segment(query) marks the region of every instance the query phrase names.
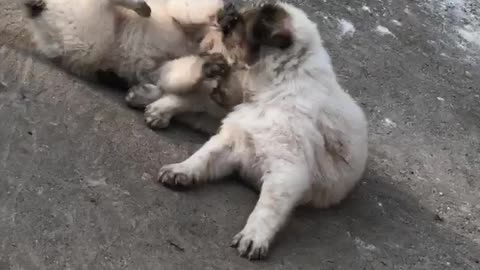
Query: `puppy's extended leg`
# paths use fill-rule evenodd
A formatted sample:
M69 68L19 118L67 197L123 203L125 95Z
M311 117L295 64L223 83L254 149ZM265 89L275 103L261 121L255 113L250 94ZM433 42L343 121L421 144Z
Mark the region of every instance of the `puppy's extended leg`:
M206 143L194 154L189 158L183 162L175 164L167 165L161 168L159 173L158 180L163 184L169 186L189 186L195 183L202 183L214 180L219 179L233 172L238 164L233 148L235 148L235 139L238 134L231 134L227 131L223 131L214 136Z
M166 63L160 68L157 85L166 93L179 94L190 92L201 83L207 80L215 81L224 78L229 73L230 68L226 60L222 54L216 53L214 54L206 54L182 57Z
M233 238L232 246L237 248L240 254L251 259L261 259L267 256L269 246L275 235L280 229L286 221L293 210L304 198L309 189L309 183L304 166L279 165L274 167L276 171L263 175L263 184L258 202L253 211L250 215L246 224L242 231Z
M150 76L156 78L156 85L148 84L141 84L131 88L126 97L126 101L128 105L134 108L144 108L149 104L160 98L164 94L172 94L179 95L199 91L199 88L206 87L212 89L217 86L222 79L229 73L230 69L226 60L221 54L206 54L200 56L196 55L183 57L167 62L161 66L158 70L154 71ZM196 112L197 110L191 111ZM204 94L209 95L209 93Z
M211 116L219 119L225 116L227 112L212 100L207 92L200 89L196 92L190 93L182 95L166 94L156 101L146 107L145 114L145 120L149 127L156 129L166 128L169 124L172 117L178 114L184 113L205 112Z
M145 109L146 106L156 101L162 97L163 93L162 89L157 86L153 84L141 84L133 86L129 89L125 99L126 102L130 107L138 109Z

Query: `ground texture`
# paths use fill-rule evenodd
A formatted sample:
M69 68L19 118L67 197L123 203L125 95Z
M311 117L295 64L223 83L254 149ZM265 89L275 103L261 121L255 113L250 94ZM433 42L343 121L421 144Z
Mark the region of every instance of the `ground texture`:
M480 19L480 6L477 1L449 0L387 0L381 1L315 0L295 1L317 21L342 84L364 107L370 122L370 160L366 176L350 197L337 208L328 210L299 209L276 241L268 260L261 262L250 262L237 256L236 250L229 248L231 237L241 229L256 200L256 194L234 181L198 188L188 192L176 193L155 184L152 180L162 164L183 160L205 141L206 137L177 125L164 132L153 132L145 127L141 113L128 109L122 101L122 93L92 86L32 58L24 49L28 49L27 36L15 0L0 1L0 269L296 269L480 269Z

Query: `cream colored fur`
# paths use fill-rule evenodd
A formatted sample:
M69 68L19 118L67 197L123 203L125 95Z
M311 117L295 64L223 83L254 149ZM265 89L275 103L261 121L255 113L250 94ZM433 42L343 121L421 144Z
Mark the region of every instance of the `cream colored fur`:
M160 79L159 87L163 89L165 94L158 99L147 106L145 112L145 119L147 124L153 128L167 128L171 119L175 116L185 123L195 128L211 134L215 134L220 122L234 106L244 101L248 92L245 88L244 81L247 76L247 69L242 59L231 54L222 43L221 34L218 33L218 29L212 29L203 40L201 46L201 50L210 53L222 54L226 58L226 62L230 64L232 68L232 73L225 78L215 79L205 79L202 74L203 70L203 65L207 60L204 58L195 56L182 58L172 61L164 66L167 72L163 72L164 77ZM196 122L190 115L186 116L180 114L189 114L192 113L204 113L209 117L196 118ZM220 87L224 96L215 98L213 89L219 87L219 82L223 83ZM211 126L212 121L218 123L209 129L203 124ZM213 45L208 47L207 43Z
M220 131L186 161L162 167L159 173L159 181L165 184L186 186L218 180L235 171L239 171L242 177L260 190L260 197L243 230L234 237L233 242L240 254L256 260L266 256L272 241L296 206L304 204L316 207L329 207L343 200L362 176L365 169L367 157L367 122L363 111L338 83L328 54L324 47L315 23L310 20L303 11L288 4L279 3L289 16L287 28L294 34L294 44L286 50L263 47L260 51L259 59L249 72L245 89L249 89L251 96L245 103L237 106L223 121Z
M91 76L96 70L110 70L138 85L132 89L126 100L133 106L141 107L147 104L136 104L133 99L135 91L139 91L151 101L155 100L165 92L183 93L190 87L195 87L199 74L195 73L204 61L196 54L200 51L199 44L203 37L209 30L209 25L216 21L217 11L224 6L222 0L78 0L43 0L46 8L40 15L29 19L29 26L37 49L49 58L59 59L68 69L82 76ZM151 8L151 17L142 17L133 10L143 9L146 1ZM21 0L25 3L39 0ZM178 72L172 72L170 68L175 68Z
M246 63L244 49L235 47L227 49L222 40L223 36L218 26L211 26L200 44L200 50L209 54L221 54L232 70L229 75L221 78L207 79L202 76L203 66L207 59L200 57L183 58L171 62L164 67L169 71L164 73L166 78L159 80L164 83L159 86L167 93L146 107L145 114L146 123L153 128L166 128L174 116L193 127L213 135L217 130L220 122L233 107L249 99L248 82L249 67ZM205 117L195 118L189 114L193 113L206 113ZM188 81L187 87L181 85ZM215 91L220 93L223 95L216 95ZM188 74L184 71L189 68ZM190 87L194 84L198 87Z

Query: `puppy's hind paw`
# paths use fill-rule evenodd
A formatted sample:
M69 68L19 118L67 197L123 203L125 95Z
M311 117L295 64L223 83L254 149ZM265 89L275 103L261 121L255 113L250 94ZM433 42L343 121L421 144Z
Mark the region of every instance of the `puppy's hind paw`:
M157 108L154 104L153 104L146 106L145 117L145 121L148 126L153 129L163 129L169 126L170 122L170 121L173 116L172 114L167 112L163 112Z
M140 109L144 109L147 105L152 103L157 100L162 96L162 91L156 86L152 84L146 84L142 85L138 85L130 88L128 93L125 98L126 102L130 107Z
M219 53L214 53L212 54L206 54L202 57L205 59L205 63L204 63L202 68L203 76L206 78L222 78L226 76L227 76L230 71L230 67L227 61L223 55Z

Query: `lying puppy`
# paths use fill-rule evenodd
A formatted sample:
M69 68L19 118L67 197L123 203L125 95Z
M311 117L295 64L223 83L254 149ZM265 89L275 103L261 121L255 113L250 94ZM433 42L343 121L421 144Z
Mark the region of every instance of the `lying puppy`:
M198 56L200 42L210 29L209 25L216 20L216 13L223 8L223 0L148 0L148 4L143 0L21 0L36 47L46 57L57 60L65 67L78 75L89 78L99 76L100 80L110 79L114 73L125 80L132 87L126 99L131 107L142 108L159 98L162 94L170 92L181 93L197 87L197 76L203 76L204 72L197 74L189 74L188 70L194 70L197 65L209 64L210 69L208 73L212 78L219 75L214 72L221 72L223 68L211 68L226 66L225 59L216 58L209 55ZM209 88L209 83L201 87ZM219 63L213 62L220 59Z
M260 259L266 256L273 238L297 205L305 204L317 207L328 207L338 203L347 196L364 172L367 158L367 122L363 111L338 83L328 53L324 47L315 23L311 21L303 11L289 4L276 3L242 12L243 41L252 60L246 84L250 94L243 104L234 107L224 120L219 132L186 161L162 167L157 178L161 183L171 186L188 186L218 180L235 171L260 190L260 197L243 230L233 238L233 246L237 247L240 254L251 259Z

